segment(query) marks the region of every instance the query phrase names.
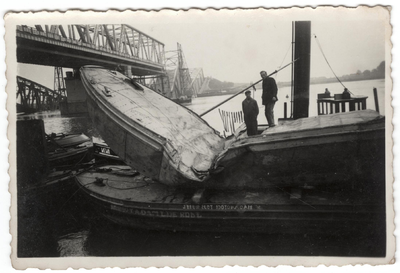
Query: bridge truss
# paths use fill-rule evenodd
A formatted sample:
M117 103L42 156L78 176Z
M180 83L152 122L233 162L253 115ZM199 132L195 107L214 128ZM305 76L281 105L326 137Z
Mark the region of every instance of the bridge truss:
M60 101L66 97L65 93L65 89L58 92L50 89L44 86L23 77L17 76L17 112L32 112L48 110L54 110L58 108Z
M139 75L156 75L165 73L164 68L164 44L144 33L126 24L117 25L113 24L89 25L53 25L17 26L17 58L18 62L52 66L59 67L78 68L84 65L98 65L115 67L120 66L130 67L131 69L128 74Z
M150 88L159 92L172 99L187 98L197 97L197 95L201 89L205 80L202 68L189 69L187 65L181 45L178 42L177 46L177 50L167 51L165 55L165 63L166 75L163 75L152 77L150 83L148 84Z

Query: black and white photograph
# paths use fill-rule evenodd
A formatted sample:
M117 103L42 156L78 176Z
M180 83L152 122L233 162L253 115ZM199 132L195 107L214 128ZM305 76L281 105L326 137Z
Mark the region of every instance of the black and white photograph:
M393 196L392 142L391 71L392 30L389 8L384 6L361 6L353 8L320 6L316 8L254 9L203 9L145 11L141 10L97 12L89 11L10 13L5 16L10 163L12 262L15 269L35 268L52 269L107 267L156 266L305 265L389 264L394 257L395 249Z

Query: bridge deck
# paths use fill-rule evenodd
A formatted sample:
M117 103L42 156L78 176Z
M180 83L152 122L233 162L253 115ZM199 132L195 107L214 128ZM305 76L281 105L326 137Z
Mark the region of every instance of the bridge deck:
M68 26L70 37L67 37L61 26L51 32L50 30L45 32L40 25L35 28L23 26L17 26L17 61L23 63L73 68L78 68L85 65L98 65L113 68L117 66L131 66L133 74L141 76L148 75L156 75L165 73L163 61L164 55L164 45L156 40L140 32L130 29L129 26L123 25L116 28L113 25L114 35L109 34L109 25L96 26L83 26L73 25L72 27ZM74 28L78 29L79 37L73 35Z

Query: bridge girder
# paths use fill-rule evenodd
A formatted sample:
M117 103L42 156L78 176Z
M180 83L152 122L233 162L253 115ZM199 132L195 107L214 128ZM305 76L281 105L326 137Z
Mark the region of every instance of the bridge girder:
M164 44L136 29L128 25L106 25L43 25L35 25L35 27L21 26L17 26L17 62L44 65L59 67L78 68L85 65L98 65L113 68L120 66L129 66L132 70L132 74L141 76L150 75L159 75L165 73L165 62Z
M18 76L17 77L17 91L16 93L17 101L20 100L20 105L23 109L24 112L28 111L32 112L46 110L53 110L58 108L59 102L65 98L62 94L28 79Z

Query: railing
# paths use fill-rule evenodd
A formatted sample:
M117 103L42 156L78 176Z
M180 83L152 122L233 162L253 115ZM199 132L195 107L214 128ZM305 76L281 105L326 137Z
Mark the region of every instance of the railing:
M365 110L366 108L366 104L367 96L347 96L344 94L335 94L334 97L330 97L330 95L324 94L318 94L317 105L318 103L318 115L323 115L336 113L345 112L348 108L348 111Z
M225 137L230 135L234 133L239 126L244 123L244 116L242 111L233 112L221 110L222 109L218 109L220 116L222 120L224 130L223 133Z
M55 41L59 41L114 54L128 58L139 59L143 61L159 64L164 66L164 44L140 31L126 24L116 25L108 25L105 24L101 25L36 25L33 27L17 25L17 32L28 33L40 37L44 37Z

